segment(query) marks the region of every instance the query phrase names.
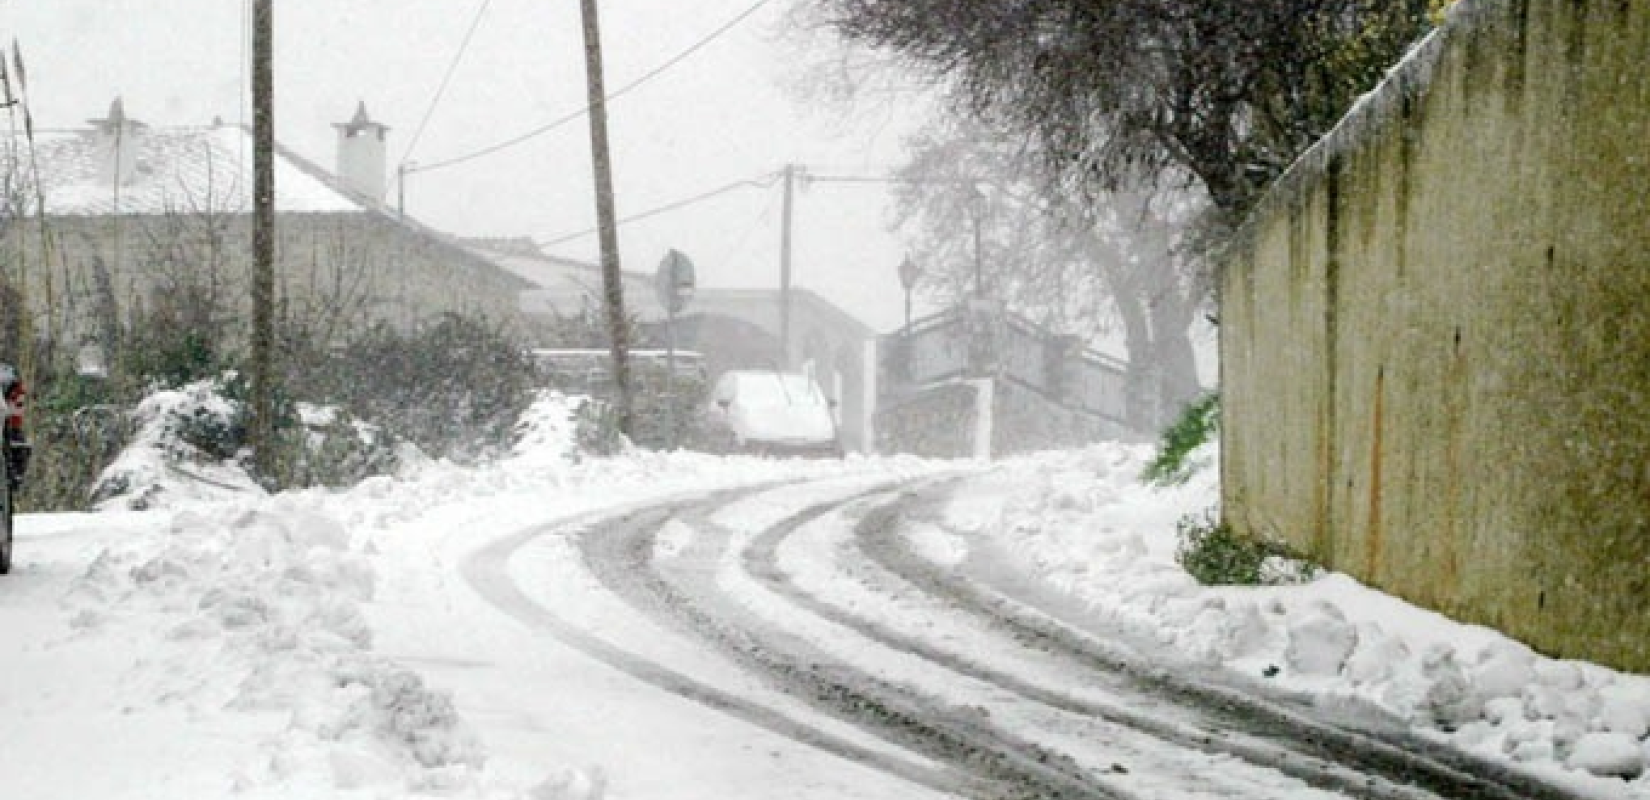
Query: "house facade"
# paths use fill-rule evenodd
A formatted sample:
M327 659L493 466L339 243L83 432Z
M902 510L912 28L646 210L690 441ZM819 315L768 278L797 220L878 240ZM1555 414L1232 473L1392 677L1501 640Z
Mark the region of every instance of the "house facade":
M27 310L8 307L6 329L16 332L25 320L34 338L69 347L109 338L143 311L181 304L242 318L249 311L253 149L251 132L243 126L218 123L188 127L151 127L128 116L118 98L105 115L82 129L37 131L5 140L0 157L0 190L0 278ZM513 322L524 281L383 205L386 127L371 120L362 104L348 122L337 124L338 173L330 172L277 145L275 159L277 313L284 323L303 326L324 337L335 337L380 320L408 330L443 312L475 313Z
M873 445L868 425L868 362L865 354L874 331L813 291L792 288L785 313L786 298L776 289L717 289L700 287L675 321L676 347L700 353L705 371L712 378L729 369L784 369L811 373L834 402L844 447L854 451L870 451ZM565 319L601 313L602 277L599 266L543 254L533 243L523 240L466 240L473 251L535 285L521 296L521 310L528 321ZM653 275L626 271L622 279L627 314L632 315L653 346L662 346L668 337L666 311L656 297ZM787 315L790 337L783 335Z

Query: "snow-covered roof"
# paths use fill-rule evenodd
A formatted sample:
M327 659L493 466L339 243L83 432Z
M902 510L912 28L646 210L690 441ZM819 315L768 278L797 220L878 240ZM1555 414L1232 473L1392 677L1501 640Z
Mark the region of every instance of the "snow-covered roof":
M599 301L605 291L600 265L545 254L530 243L524 244L506 240L467 239L462 242L469 251L532 284L535 288L522 292L520 310L526 313L577 316L592 299ZM627 311L647 323L662 320L667 314L654 295L652 275L625 270L622 275Z
M524 313L575 316L603 296L603 277L599 265L545 254L530 245L524 248L515 243L474 239L463 242L473 252L536 286L520 296L520 308ZM775 288L744 289L699 287L683 316L705 313L716 313L747 319L757 319L776 316L780 294ZM627 313L648 324L663 321L668 314L657 298L652 274L626 270L622 275ZM871 328L808 288L792 287L793 310L806 307L842 331L863 339L873 334Z
M17 170L28 184L37 169L44 191L47 214L85 216L203 211L248 212L252 210L253 152L251 132L238 124L186 127L141 127L129 134L136 164L128 182L117 187L107 168L98 130L36 130L32 149L21 135L14 137L0 154L0 167ZM276 210L285 213L337 213L375 211L377 203L346 190L330 173L279 147L275 159Z

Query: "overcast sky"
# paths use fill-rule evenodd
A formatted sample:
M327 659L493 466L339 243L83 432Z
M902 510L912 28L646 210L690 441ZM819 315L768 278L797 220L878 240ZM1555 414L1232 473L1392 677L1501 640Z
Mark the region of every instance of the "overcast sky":
M390 171L406 156L423 165L458 158L538 128L585 106L585 80L579 10L576 0L491 0L412 153L405 153L483 0L276 0L277 136L282 143L330 169L334 161L334 123L346 121L362 99L375 119L390 126ZM807 100L795 90L805 66L829 55L801 45L783 27L791 0L771 0L738 26L612 103L609 112L619 216L647 211L733 183L772 175L788 162L803 165L816 174L881 175L899 162L903 137L917 120L883 109L848 115L843 107ZM122 95L128 115L153 125L246 121L244 0L3 0L0 27L25 50L35 119L40 127L77 127L105 113L112 98ZM463 235L531 236L545 241L594 228L587 120L582 117L503 152L408 178L407 212L438 228ZM895 269L904 247L885 227L890 215L885 186L819 183L799 192L795 207L795 281L822 293L879 330L898 326L903 310ZM650 273L668 248L682 249L698 264L703 286L770 287L778 285L781 194L778 182L738 190L620 229L623 266ZM752 7L757 0L601 0L607 88L614 91L652 71ZM555 253L595 261L596 239L592 234L552 246Z

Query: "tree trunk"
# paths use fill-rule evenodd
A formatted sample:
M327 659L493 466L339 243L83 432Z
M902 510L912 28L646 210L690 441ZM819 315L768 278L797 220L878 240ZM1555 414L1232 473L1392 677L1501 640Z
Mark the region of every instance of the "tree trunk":
M1202 391L1197 377L1195 356L1189 332L1194 307L1177 294L1171 292L1160 300L1151 317L1153 350L1158 371L1159 427L1172 423L1188 403L1195 399Z
M1114 306L1123 324L1129 366L1126 397L1128 422L1137 429L1151 434L1172 422L1184 406L1201 392L1189 330L1197 305L1193 296L1182 288L1172 265L1120 265L1119 260L1102 256L1096 258ZM1100 249L1095 242L1091 253Z
M1123 325L1128 368L1125 378L1125 417L1129 426L1140 431L1155 431L1156 383L1153 376L1155 358L1151 325L1141 291L1120 256L1106 253L1104 245L1091 237L1089 251L1094 264L1100 265L1101 274L1113 304Z

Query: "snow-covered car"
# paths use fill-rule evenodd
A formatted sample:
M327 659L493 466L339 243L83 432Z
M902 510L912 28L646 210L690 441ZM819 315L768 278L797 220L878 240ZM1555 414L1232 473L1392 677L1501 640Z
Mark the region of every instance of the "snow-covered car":
M10 364L0 363L0 412L5 416L0 425L0 445L3 445L4 458L0 458L0 469L4 469L4 480L0 482L0 575L9 573L12 565L13 533L13 510L15 493L21 488L33 448L25 438L23 424L25 387L16 368Z
M841 456L843 452L831 403L815 381L807 375L773 370L734 370L723 373L715 383L705 408L703 428L707 449L717 452L744 452L773 455Z

